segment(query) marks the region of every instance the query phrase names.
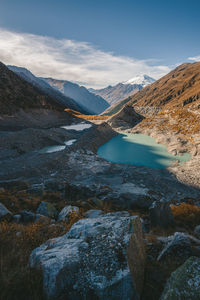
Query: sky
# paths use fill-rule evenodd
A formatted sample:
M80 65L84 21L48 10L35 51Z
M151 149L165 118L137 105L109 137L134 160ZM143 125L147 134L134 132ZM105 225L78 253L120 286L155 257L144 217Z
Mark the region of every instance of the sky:
M142 74L146 74L157 79L165 74L178 65L187 61L192 62L200 60L200 20L199 16L200 6L200 1L192 0L169 0L165 1L151 0L68 0L0 0L0 59L3 63L26 67L37 76L51 77L73 81L89 87L98 88L126 81L135 76Z

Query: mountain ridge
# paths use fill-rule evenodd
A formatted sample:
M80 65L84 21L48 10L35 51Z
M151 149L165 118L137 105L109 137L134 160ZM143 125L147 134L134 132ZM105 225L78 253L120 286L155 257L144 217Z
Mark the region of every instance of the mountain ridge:
M23 79L42 91L51 97L55 98L56 100L65 106L72 109L79 111L83 113L87 113L89 112L79 105L72 99L71 98L64 95L60 92L51 87L48 83L38 77L35 76L32 72L25 68L16 66L8 65L7 67Z
M50 86L59 91L65 95L72 98L80 105L86 109L92 114L99 114L106 110L110 105L109 104L105 99L99 96L92 93L86 88L75 83L65 80L59 80L52 78L41 78L46 82L50 85Z
M141 75L133 78L125 82L122 82L117 84L113 86L109 86L105 88L96 90L94 89L89 89L91 92L102 97L107 100L110 105L116 104L130 96L131 96L139 91L149 84L150 84L156 80L146 75Z

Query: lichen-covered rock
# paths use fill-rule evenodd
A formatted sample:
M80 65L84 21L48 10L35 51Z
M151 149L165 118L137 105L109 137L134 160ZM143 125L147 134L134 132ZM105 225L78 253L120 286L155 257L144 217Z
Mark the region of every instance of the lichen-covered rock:
M73 225L68 233L63 236L48 241L33 251L30 257L30 266L36 268L41 268L43 272L43 279L44 293L48 299L55 299L58 297L70 300L75 299L79 300L83 299L118 300L127 299L125 300L138 299L142 288L144 274L145 254L142 229L140 218L117 213L110 213L94 218L82 219Z
M10 220L12 218L12 214L1 202L0 205L0 221L6 220Z
M173 225L174 224L174 220L172 212L168 202L162 201L155 201L149 209L149 210L151 225L155 227L161 227L166 228Z
M160 300L199 300L200 298L200 258L194 257L190 257L187 261L176 270L172 273L166 284L163 292L161 296Z
M37 214L39 214L52 218L57 218L58 214L57 210L56 209L53 204L50 204L52 203L42 201L39 206L37 210Z
M180 259L187 259L191 254L191 242L188 236L188 235L185 234L180 232L175 232L174 235L167 238L167 242L160 254L159 253L158 260L161 260L167 257L173 256L174 257L175 256Z
M79 208L75 206L68 205L64 207L61 211L58 216L58 221L63 221L68 222L70 214L74 212L74 213L79 214Z

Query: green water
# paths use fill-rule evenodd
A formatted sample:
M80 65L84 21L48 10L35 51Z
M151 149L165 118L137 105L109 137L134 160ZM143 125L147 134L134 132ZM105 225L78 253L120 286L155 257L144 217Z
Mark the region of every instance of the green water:
M111 162L128 164L141 166L145 166L150 168L163 169L168 167L174 162L178 160L180 164L181 164L191 159L191 154L186 153L180 156L174 156L168 152L165 146L156 143L155 139L149 136L141 134L119 134L103 145L98 149L98 155L103 158Z

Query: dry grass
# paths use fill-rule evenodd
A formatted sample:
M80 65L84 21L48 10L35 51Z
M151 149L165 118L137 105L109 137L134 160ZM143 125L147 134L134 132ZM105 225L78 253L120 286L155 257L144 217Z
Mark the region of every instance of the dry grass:
M88 115L82 114L74 110L70 109L65 109L65 111L76 117L86 120L107 120L108 118L108 116L96 115Z
M180 226L192 228L200 224L200 207L198 207L198 206L186 203L181 203L180 205L176 206L171 206L172 212L175 220L177 224L178 225Z
M64 222L60 223L50 224L50 221L36 223L27 225L4 222L0 222L0 296L0 300L43 300L42 285L42 275L41 271L33 270L28 267L29 258L31 251L49 239L65 234L76 221L83 217L81 211L80 215L73 212L70 216L68 224Z

